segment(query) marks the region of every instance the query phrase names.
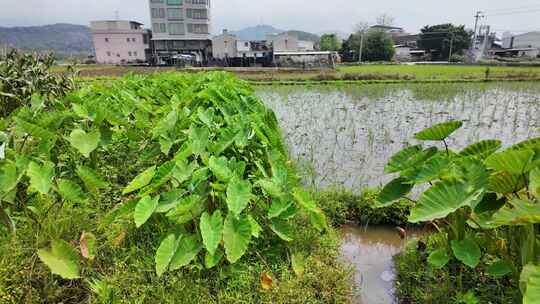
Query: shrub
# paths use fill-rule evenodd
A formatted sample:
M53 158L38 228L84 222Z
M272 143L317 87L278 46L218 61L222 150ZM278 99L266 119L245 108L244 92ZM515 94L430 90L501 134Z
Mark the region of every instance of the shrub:
M333 226L339 226L348 223L360 224L389 225L402 226L407 223L407 217L411 204L408 200L402 200L386 208L375 208L379 191L378 189L366 189L359 195L343 189L335 189L316 193L314 194L319 206L324 210Z

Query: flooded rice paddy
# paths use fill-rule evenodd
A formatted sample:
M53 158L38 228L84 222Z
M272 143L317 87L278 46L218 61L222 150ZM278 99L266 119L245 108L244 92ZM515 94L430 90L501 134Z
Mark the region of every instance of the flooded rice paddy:
M475 141L498 138L508 145L537 135L540 127L540 83L518 83L457 84L357 85L329 86L278 86L258 87L256 93L277 115L292 156L303 170L305 183L320 189L332 186L340 186L355 191L367 186L378 186L389 180L382 173L387 160L396 152L408 145L417 143L412 139L415 133L433 124L450 120L462 120L465 126L453 135L450 141L450 146L461 148Z
M276 114L289 147L290 154L302 170L305 183L320 189L336 186L359 192L365 187L378 186L388 181L389 177L383 174L384 166L392 155L406 146L419 143L413 139L415 133L434 124L451 120L462 120L465 126L454 134L449 142L454 149L460 149L476 141L486 139L501 139L506 146L539 135L540 121L540 83L490 83L486 84L425 84L391 85L300 86L286 87L274 86L257 88L257 93ZM406 239L402 239L394 227L364 227L344 226L341 231L342 242L341 249L343 260L355 269L355 284L359 292L354 302L361 304L392 304L396 302L393 292L394 271L392 257L401 251L407 240L423 232L410 232Z

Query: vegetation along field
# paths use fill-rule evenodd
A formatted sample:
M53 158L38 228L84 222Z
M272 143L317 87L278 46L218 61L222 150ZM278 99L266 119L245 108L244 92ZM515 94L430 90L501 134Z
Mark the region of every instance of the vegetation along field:
M441 65L408 65L386 64L368 64L364 65L340 65L334 70L307 70L287 68L276 69L272 68L249 69L243 68L224 68L242 79L258 83L265 82L316 82L327 81L331 82L342 81L381 81L404 82L426 81L447 82L467 82L491 80L536 80L540 78L540 67L495 66ZM127 67L99 65L83 65L78 67L83 78L90 78L107 79L107 77L114 77L123 76L131 73L138 74L148 74L166 71L188 72L192 73L202 71L197 68L188 69L165 67L160 68L152 67ZM64 71L65 67L55 67L53 71L60 72Z
M512 78L515 71L529 82L357 84L252 87L235 76L222 72L133 74L104 81L77 81L71 70L52 69L53 60L10 53L0 63L0 303L501 303L540 303L540 123L538 82L531 81L536 68L490 68L488 77ZM343 66L335 73L416 73L411 79L485 79L487 67L421 66Z

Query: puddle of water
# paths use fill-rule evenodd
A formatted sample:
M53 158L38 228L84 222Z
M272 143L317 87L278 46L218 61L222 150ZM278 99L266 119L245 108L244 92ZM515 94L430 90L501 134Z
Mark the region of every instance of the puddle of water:
M408 230L406 239L402 239L395 227L381 226L360 227L354 226L344 226L341 230L341 236L342 242L341 247L342 257L344 261L352 266L355 270L355 284L358 290L358 295L356 296L355 303L360 304L394 304L396 301L393 295L393 283L395 278L395 274L393 264L393 257L401 251L405 245L407 241L427 232L420 230Z
M391 156L406 146L419 143L413 139L416 132L434 124L451 120L464 120L464 126L451 137L450 144L453 148L459 149L478 140L489 139L501 139L506 146L537 135L540 124L540 86L536 84L516 84L494 83L487 85L460 85L458 92L444 92L448 85L415 85L399 86L370 95L365 92L371 86L350 86L328 87L310 86L288 87L258 87L256 93L276 113L291 155L303 170L305 183L320 189L337 185L355 191L367 187L375 187L388 182L389 178L383 174L384 167Z

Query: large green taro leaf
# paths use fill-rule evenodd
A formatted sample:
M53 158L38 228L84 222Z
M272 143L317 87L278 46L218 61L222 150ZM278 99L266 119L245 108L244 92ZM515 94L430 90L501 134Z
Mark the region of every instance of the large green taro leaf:
M159 247L156 252L155 258L156 268L156 272L159 277L166 272L173 257L177 249L178 245L177 239L174 234L169 234L161 243Z
M87 189L95 193L97 193L100 189L104 189L108 187L108 183L100 176L99 176L97 172L92 169L85 166L78 166L76 171L78 176L80 177Z
M73 130L67 139L73 147L75 147L80 153L86 157L89 157L90 153L94 151L98 146L100 142L101 138L101 134L100 134L99 130L95 130L89 133L88 133L81 129Z
M409 164L411 159L416 155L422 151L422 145L417 145L415 146L407 147L399 152L392 156L385 168L385 173L393 173L401 171L410 168Z
M379 208L386 207L392 205L396 201L408 194L412 189L414 185L409 183L408 180L401 177L393 180L385 186L379 194L377 201L374 207Z
M540 304L540 266L533 266L527 280L526 286L526 290L523 299L523 304Z
M213 256L215 253L222 239L223 229L223 220L222 215L220 210L216 210L210 217L210 214L206 212L201 216L200 225L200 230L204 245L209 254Z
M249 181L234 177L229 183L226 191L227 195L226 202L228 207L231 212L237 216L247 207L252 196L252 187Z
M508 225L513 226L522 226L532 224L540 223L540 204L514 199L494 214L491 221L493 225L500 226L504 226Z
M486 140L474 143L463 149L459 154L461 156L468 157L472 156L481 158L485 158L489 156L498 150L502 146L502 142L498 140Z
M54 174L55 165L51 162L45 162L42 166L33 161L29 163L27 170L27 175L29 176L30 180L31 187L37 191L42 194L47 194L51 188Z
M70 244L62 240L56 240L51 242L51 250L43 249L38 250L38 256L50 269L52 273L60 275L63 279L76 279L80 277L79 267L79 257L75 249L70 246Z
M481 200L484 193L484 189L473 190L471 193L469 187L466 183L445 181L436 184L429 189L422 195L417 204L413 208L409 217L409 222L416 223L426 221L430 221L443 218L463 207L467 206L472 207Z
M430 141L440 141L444 140L463 125L461 121L451 121L449 122L443 123L435 125L420 132L415 135L415 138L419 140Z
M170 270L173 271L181 268L191 263L199 253L202 248L202 246L196 235L191 235L189 236L182 236L178 242L178 246L175 253L170 262Z
M412 183L417 184L421 184L433 181L439 179L443 175L445 171L448 167L450 163L450 158L446 154L440 153L425 162L416 170L411 171L412 174L406 174L402 173L402 176L406 177Z
M529 186L531 193L536 196L534 197L540 198L540 167L537 167L531 171L529 179L530 183Z
M490 175L489 180L489 185L488 189L493 192L501 194L507 194L514 193L518 192L525 187L525 180L523 175L517 175L509 173L505 171L500 171L494 173Z
M480 261L481 255L481 251L479 245L473 240L475 239L467 238L463 240L451 240L451 247L454 254L457 259L466 265L472 268L476 267Z
M214 156L211 156L209 160L209 164L208 166L212 172L214 176L216 176L219 181L225 182L229 182L233 176L233 172L229 167L229 163L227 158L223 156L218 158Z
M249 245L252 235L252 224L247 216L241 216L238 218L231 214L229 214L226 219L224 224L223 233L223 238L227 259L230 263L234 263L240 259L245 253Z
M155 211L158 205L159 201L159 196L152 198L149 196L144 196L138 203L135 209L134 214L134 218L137 228L143 225L152 215Z
M144 171L135 177L129 185L123 190L122 194L127 194L142 188L149 184L153 178L156 173L156 166L153 166L148 168Z
M447 248L441 248L434 251L429 255L428 260L429 265L430 265L436 269L440 269L447 265L450 260L450 256L449 256Z
M524 174L530 171L533 167L533 162L534 152L531 150L508 150L491 155L485 160L486 167L499 171L503 171L511 173L511 174L520 175Z

